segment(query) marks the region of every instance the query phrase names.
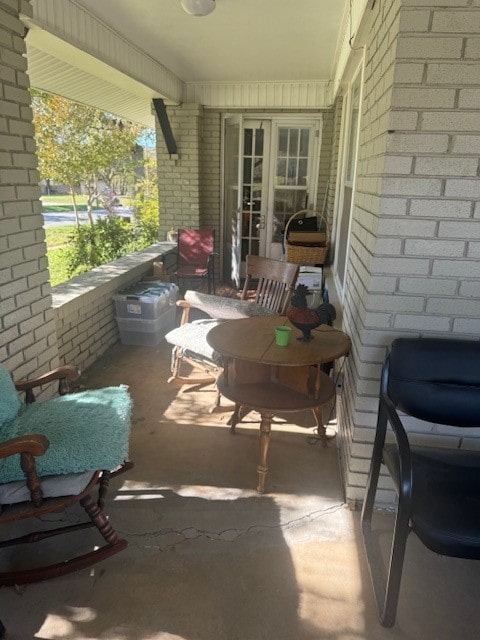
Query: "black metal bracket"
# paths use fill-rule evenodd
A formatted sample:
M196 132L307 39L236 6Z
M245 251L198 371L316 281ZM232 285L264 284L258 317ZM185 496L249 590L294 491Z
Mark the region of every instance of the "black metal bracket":
M171 159L178 159L178 155L177 146L171 127L165 105L164 100L160 98L153 98L153 105L162 131L169 155L170 155Z

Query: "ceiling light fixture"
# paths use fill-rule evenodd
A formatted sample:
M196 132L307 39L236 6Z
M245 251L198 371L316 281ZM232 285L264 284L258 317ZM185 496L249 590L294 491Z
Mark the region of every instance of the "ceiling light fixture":
M181 0L181 5L184 10L189 14L197 17L204 16L210 14L214 10L216 5L215 0Z

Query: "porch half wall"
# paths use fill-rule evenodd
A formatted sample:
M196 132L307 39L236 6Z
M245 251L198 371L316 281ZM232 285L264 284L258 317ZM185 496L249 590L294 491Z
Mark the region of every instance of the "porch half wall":
M471 0L443 3L432 0L398 0L377 3L368 13L362 42L355 41L354 47L366 46L359 145L344 302L344 328L352 336L353 348L345 370L344 393L340 396L341 460L347 500L363 500L375 430L381 367L391 341L398 336L440 336L478 340L480 329L480 205L479 155L480 145L480 37L480 6ZM418 443L479 449L480 430L453 431L448 427L410 422ZM390 504L395 497L385 477L381 479L380 500Z

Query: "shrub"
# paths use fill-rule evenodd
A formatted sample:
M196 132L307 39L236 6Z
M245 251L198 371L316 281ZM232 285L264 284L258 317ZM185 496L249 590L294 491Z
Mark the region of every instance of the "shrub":
M67 249L68 272L70 277L83 273L103 264L110 262L122 256L132 252L140 248L137 239L137 235L130 224L113 215L109 215L99 220L93 225L85 225L75 228L71 237L71 246Z
M158 189L156 179L155 165L153 161L147 161L145 164L145 177L137 181L135 188L135 195L133 201L133 207L139 239L147 245L158 242L159 226Z

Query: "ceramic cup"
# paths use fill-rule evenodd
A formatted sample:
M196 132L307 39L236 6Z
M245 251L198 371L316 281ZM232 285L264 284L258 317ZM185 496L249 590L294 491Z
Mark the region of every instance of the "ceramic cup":
M275 341L278 346L287 346L289 343L291 328L284 326L277 326L275 329Z

